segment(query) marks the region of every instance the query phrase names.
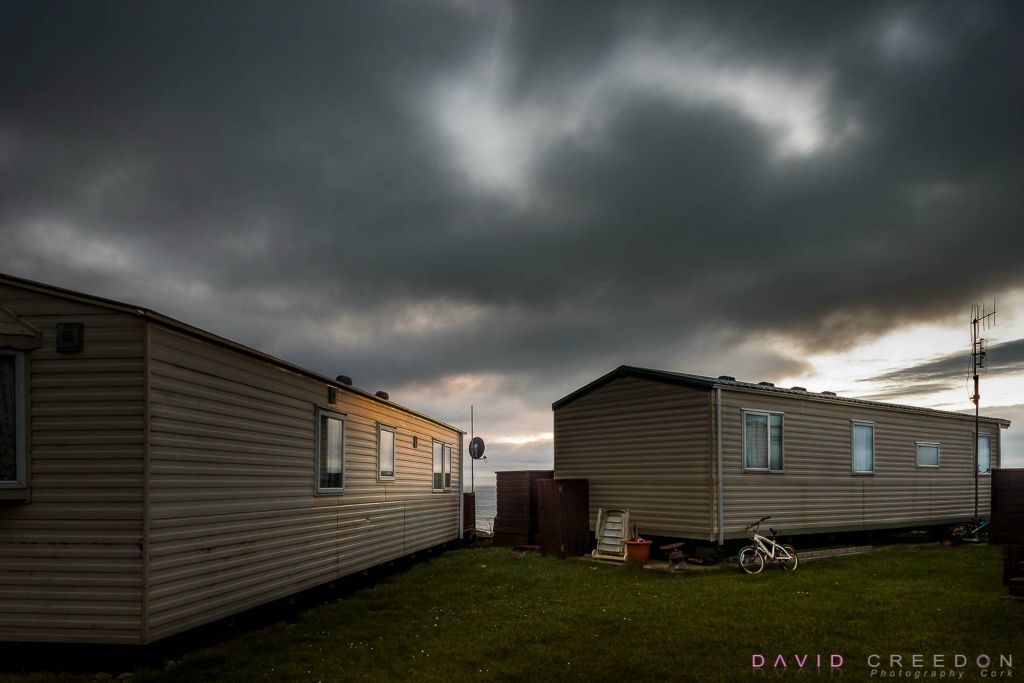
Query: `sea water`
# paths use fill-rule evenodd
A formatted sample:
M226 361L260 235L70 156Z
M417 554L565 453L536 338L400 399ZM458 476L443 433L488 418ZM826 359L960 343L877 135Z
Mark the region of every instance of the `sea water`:
M493 531L493 522L496 515L496 487L493 485L476 485L476 529L489 532Z

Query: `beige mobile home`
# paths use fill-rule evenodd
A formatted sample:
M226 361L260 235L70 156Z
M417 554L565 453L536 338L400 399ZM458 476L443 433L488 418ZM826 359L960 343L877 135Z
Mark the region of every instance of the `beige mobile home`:
M117 643L146 643L461 536L462 431L339 380L330 379L147 310L7 276L0 276L0 640Z
M974 512L974 417L956 413L840 397L830 392L810 392L801 387L781 388L772 385L622 366L554 403L554 477L589 479L592 529L598 508L627 508L642 534L722 542L743 535L746 523L771 514L773 525L790 534L933 526L970 519ZM989 514L990 472L1000 461L1000 429L1010 426L1007 420L984 417L980 423L978 480L981 514Z

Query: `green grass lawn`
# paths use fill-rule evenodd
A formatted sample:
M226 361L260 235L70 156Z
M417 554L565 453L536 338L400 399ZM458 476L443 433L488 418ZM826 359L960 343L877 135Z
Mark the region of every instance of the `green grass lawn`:
M453 681L468 679L621 681L636 680L732 680L754 677L810 679L830 675L813 668L814 654L841 653L843 680L870 680L867 655L901 653L909 670L911 654L935 655L945 655L948 670L957 652L969 656L962 681L982 678L973 661L978 654L1013 654L1016 680L1024 674L1024 603L1001 599L1001 548L991 546L949 547L931 545L891 548L862 556L807 562L794 574L767 567L761 575L745 576L731 566L721 571L675 574L549 558L488 547L454 550L328 605L297 614L295 618L180 657L169 670L137 670L132 681L394 680ZM783 673L751 671L752 653L785 654L790 668ZM53 680L55 675L0 675L0 681ZM797 671L791 655L811 653L811 670Z

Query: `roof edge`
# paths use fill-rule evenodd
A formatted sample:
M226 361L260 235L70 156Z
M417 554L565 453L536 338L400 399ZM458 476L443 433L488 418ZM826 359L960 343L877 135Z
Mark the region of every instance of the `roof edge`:
M771 392L754 388L724 384L719 384L720 388L725 391L756 394L775 394L783 398L808 400L818 402L845 405L860 405L881 410L891 410L899 412L906 412L939 417L947 417L974 421L974 416L969 414L924 407L878 401L866 401L862 399L838 396L829 396L814 392L807 392L803 395L792 393ZM997 424L1003 428L1008 428L1011 423L1009 419L980 415L978 419L984 422Z
M884 410L969 420L974 420L974 415L930 408L847 397L826 395L816 392L796 391L773 387L763 387L742 381L718 379L626 365L619 367L555 401L551 408L555 411L619 377L635 377L657 382L710 390L714 388L730 391L777 396L790 399L799 399L844 405L856 405ZM1008 419L981 415L979 420L1006 428L1012 423Z
M636 377L657 382L710 390L714 386L714 382L692 377L673 376L657 370L626 365L621 365L613 370L557 400L552 403L552 410L556 410L568 404L617 378L624 377Z
M139 317L145 320L233 350L283 368L333 387L397 409L434 424L461 434L467 432L425 414L392 401L383 399L368 391L349 385L343 384L334 379L277 357L147 308L97 296L0 272L0 281L19 287L61 297Z

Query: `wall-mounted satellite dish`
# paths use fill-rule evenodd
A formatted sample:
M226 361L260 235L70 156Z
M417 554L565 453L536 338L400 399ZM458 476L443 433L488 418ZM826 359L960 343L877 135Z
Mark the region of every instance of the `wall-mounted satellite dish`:
M484 440L480 437L474 437L469 444L469 455L475 460L482 459L485 449L485 445Z

